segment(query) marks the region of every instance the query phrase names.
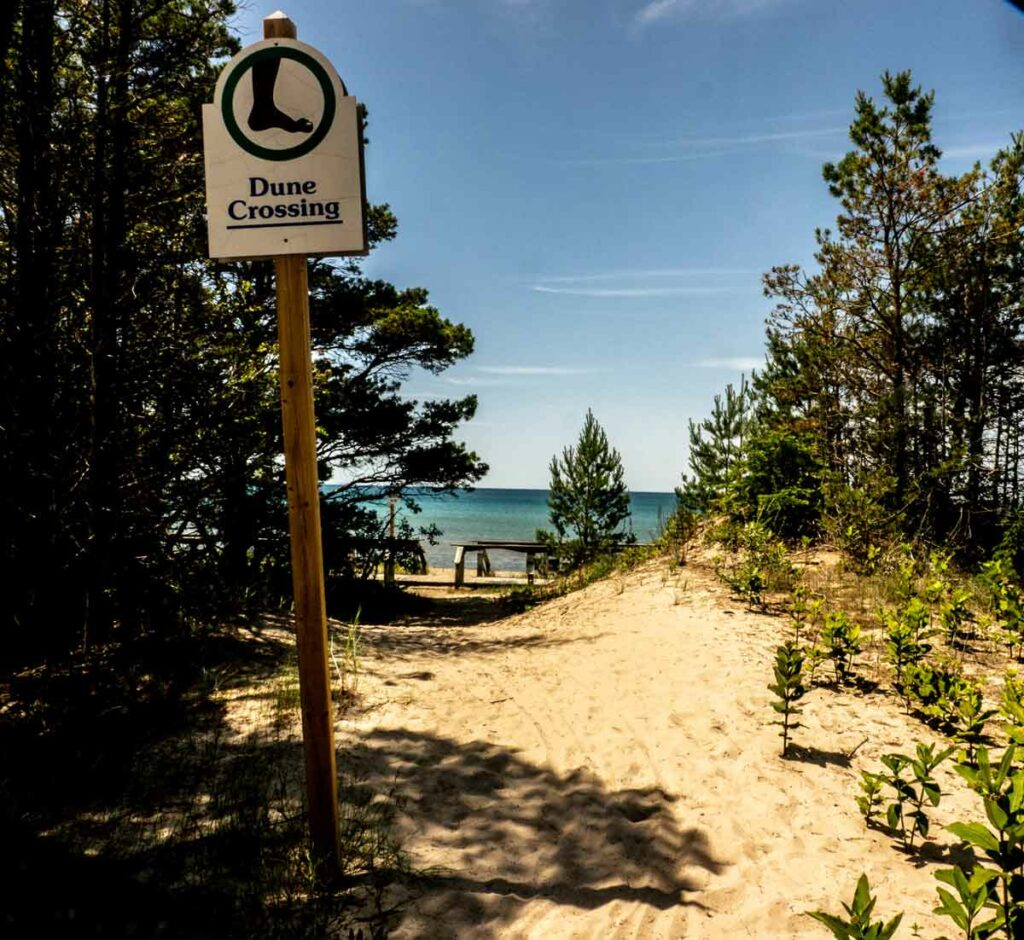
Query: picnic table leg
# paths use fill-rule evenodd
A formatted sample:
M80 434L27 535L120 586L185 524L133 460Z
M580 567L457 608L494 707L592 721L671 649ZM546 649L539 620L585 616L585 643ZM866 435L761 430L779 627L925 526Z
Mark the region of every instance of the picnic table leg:
M464 548L458 547L455 553L454 566L455 564L454 586L457 588L463 586L465 578L465 553Z
M477 554L477 577L491 576L491 567L486 549L480 549Z

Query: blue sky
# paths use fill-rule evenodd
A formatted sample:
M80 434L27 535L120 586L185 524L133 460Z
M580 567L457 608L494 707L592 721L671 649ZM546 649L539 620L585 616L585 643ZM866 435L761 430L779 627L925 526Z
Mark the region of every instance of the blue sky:
M471 359L438 377L414 375L407 387L417 397L479 394L479 413L460 436L492 466L483 486L545 487L551 455L574 441L589 406L620 450L631 489L670 490L685 469L687 419L704 417L715 394L761 359L768 301L761 293L760 274L776 263L812 263L814 229L831 225L838 209L821 180L821 164L844 154L856 90L880 96L880 73L910 68L917 83L936 92L935 135L949 173L988 159L1024 122L1024 16L1003 0L384 0L288 0L283 9L298 25L299 38L323 50L370 113L367 184L370 201L390 203L399 220L399 237L366 261L367 273L402 286L423 285L446 317L471 326L478 344ZM276 8L251 5L237 15L235 27L245 44L262 38L261 19Z

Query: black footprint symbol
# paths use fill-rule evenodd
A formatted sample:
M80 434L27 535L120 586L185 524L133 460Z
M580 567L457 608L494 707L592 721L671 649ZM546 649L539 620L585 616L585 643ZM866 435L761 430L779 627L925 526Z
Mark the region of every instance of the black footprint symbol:
M252 67L253 103L248 120L248 127L254 131L261 131L273 128L278 128L290 133L310 133L313 129L313 123L305 118L292 118L277 108L274 102L274 90L280 66L280 58L257 63Z

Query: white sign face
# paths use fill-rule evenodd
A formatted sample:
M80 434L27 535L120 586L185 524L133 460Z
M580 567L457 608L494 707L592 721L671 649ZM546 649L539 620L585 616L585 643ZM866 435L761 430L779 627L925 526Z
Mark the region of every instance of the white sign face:
M203 106L204 153L210 257L220 259L253 259L292 254L315 255L366 254L361 137L355 99L348 96L334 68L317 50L294 39L270 39L251 45L235 56L221 72L212 103Z

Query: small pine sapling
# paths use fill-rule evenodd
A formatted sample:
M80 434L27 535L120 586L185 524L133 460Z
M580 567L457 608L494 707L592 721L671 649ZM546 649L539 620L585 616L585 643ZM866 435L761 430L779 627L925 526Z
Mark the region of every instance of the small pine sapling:
M821 923L831 931L836 940L890 940L902 920L903 914L898 914L887 923L880 921L871 923L871 916L877 899L872 897L868 880L864 873L859 878L851 905L843 904L848 920L820 911L804 913Z
M800 713L794 704L804 696L806 689L802 681L804 653L795 643L790 641L777 647L774 671L775 682L767 687L780 699L771 703L773 709L781 715L781 730L780 735L783 739L782 756L787 756L790 731L799 726L795 719Z

